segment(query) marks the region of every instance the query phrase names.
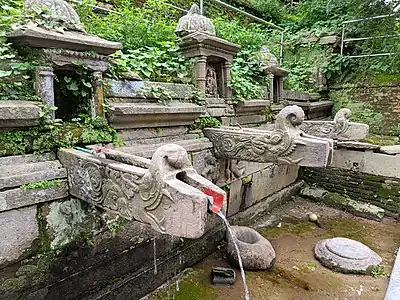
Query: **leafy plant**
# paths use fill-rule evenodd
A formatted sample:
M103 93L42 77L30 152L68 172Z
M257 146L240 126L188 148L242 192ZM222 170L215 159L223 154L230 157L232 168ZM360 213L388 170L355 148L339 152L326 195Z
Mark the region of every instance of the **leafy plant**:
M139 92L146 98L155 99L160 103L164 105L168 105L175 97L175 100L178 96L176 93L164 87L160 86L145 86L141 88Z
M197 119L193 125L191 125L190 130L203 130L204 128L208 128L219 127L222 125L220 121L217 119L213 117L205 117Z
M181 55L178 46L173 42L161 42L153 47L146 47L130 50L126 54L120 51L115 54L113 62L110 69L110 75L113 77L119 77L120 74L126 72L134 72L144 79L155 81L187 83L191 82L192 78L192 73L193 61L186 58Z
M40 189L45 189L58 186L61 185L61 180L42 180L44 181L40 181L28 183L21 186L22 191L23 190Z
M383 265L379 265L372 267L370 270L370 275L375 278L380 277L387 277L388 275L385 270Z

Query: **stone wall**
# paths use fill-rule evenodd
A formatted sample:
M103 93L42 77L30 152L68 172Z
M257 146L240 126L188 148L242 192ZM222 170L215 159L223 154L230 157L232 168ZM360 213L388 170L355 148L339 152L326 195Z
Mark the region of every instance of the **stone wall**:
M311 185L321 187L329 191L348 196L351 199L375 205L384 209L387 216L398 216L400 212L400 156L393 149L392 154L382 153L387 147L375 146L373 150L341 148L334 151L333 160L331 167L323 169L312 168L305 168L302 173L305 181ZM391 148L396 150L396 145Z
M354 106L358 107L361 103L363 106L358 109L352 109L354 113L352 120L355 121L360 121L368 124L371 126L372 132L383 134L399 134L398 124L400 123L400 83L395 84L385 85L356 86L341 88L335 88L331 90L330 96L337 107L342 106L350 108ZM372 112L368 113L362 108L368 109Z

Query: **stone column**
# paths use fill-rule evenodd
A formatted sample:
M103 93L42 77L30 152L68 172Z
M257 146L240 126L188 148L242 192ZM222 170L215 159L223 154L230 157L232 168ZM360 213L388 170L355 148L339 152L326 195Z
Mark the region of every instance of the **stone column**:
M105 116L104 109L104 96L103 81L102 72L98 71L94 71L92 75L92 91L93 89L91 108L92 117L94 117L98 116L103 117Z
M224 83L224 93L223 97L228 98L232 98L232 90L229 84L231 81L231 62L227 61L226 60L223 64L223 69L224 79L223 77Z
M197 59L197 63L195 67L196 80L198 87L203 94L204 95L205 95L206 87L206 71L207 57L205 56L199 56Z
M274 74L270 73L269 72L268 76L270 84L269 83L270 87L269 99L273 104L274 100Z
M278 91L277 92L277 100L278 104L282 99L283 95L283 77L281 76L276 78L277 82Z
M54 73L52 67L38 67L36 70L35 87L36 93L40 98L45 105L50 106L55 106L54 97ZM55 110L48 110L49 117L53 120L55 119Z

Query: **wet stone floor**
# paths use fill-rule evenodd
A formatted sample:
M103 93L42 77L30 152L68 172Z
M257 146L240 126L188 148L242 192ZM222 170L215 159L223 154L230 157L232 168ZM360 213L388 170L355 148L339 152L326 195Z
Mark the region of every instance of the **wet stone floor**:
M276 252L276 265L271 271L245 272L251 300L322 300L327 299L348 300L352 299L373 300L383 300L388 283L388 278L396 255L396 251L400 245L400 224L392 219L386 219L381 222L377 222L355 217L347 213L322 206L318 206L301 199L297 199L276 210L270 215L253 225L263 236L269 239ZM240 271L236 268L237 282L232 286L212 286L210 274L213 266L229 266L223 248L192 268L187 270L175 279L167 286L157 291L147 299L152 300L170 299L183 300L229 300L244 299L243 287L240 276ZM373 275L349 275L337 273L324 267L314 258L313 248L317 241L331 237L345 237L357 240L365 244L378 253L383 259L383 269L375 271ZM307 220L308 212L315 212L319 217L322 229ZM261 223L278 218L278 224L267 228L262 228Z

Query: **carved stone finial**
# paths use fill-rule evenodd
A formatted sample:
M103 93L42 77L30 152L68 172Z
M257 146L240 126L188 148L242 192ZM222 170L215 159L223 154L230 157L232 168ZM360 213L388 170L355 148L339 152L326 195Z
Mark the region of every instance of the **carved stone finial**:
M213 24L210 19L200 14L200 10L198 4L193 4L187 15L180 18L175 32L177 35L182 37L191 33L196 32L202 32L211 35L215 36L215 28Z
M269 68L279 67L279 64L275 55L271 53L269 48L265 45L263 46L262 46L257 56L258 56L260 69L262 71Z
M49 10L54 18L61 21L65 24L66 28L72 30L76 31L85 32L83 28L78 15L75 11L70 4L63 0L25 0L25 9L30 10L36 7Z

